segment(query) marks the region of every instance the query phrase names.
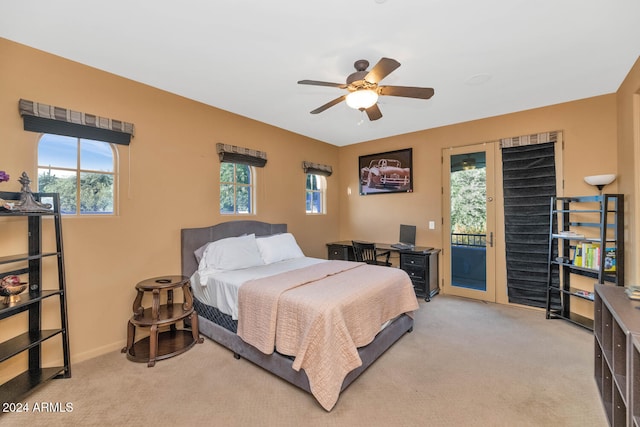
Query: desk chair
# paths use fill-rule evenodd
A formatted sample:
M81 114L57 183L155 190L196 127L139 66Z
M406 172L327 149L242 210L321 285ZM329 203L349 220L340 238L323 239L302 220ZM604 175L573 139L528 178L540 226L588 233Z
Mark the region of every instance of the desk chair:
M391 251L387 251L378 253L375 247L375 243L360 242L356 241L352 241L353 248L356 261L360 262L364 262L368 264L378 265L385 266L391 266L391 263L389 262L390 252ZM376 259L379 257L385 257L384 261Z

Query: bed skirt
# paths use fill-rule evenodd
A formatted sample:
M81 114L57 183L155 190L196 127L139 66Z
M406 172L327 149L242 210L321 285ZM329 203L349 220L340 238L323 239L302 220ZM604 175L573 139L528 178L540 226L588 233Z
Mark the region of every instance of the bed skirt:
M223 327L231 332L236 333L237 331L237 320L233 320L231 316L221 312L215 307L209 306L203 303L194 296L194 308L197 313L202 317L207 319Z

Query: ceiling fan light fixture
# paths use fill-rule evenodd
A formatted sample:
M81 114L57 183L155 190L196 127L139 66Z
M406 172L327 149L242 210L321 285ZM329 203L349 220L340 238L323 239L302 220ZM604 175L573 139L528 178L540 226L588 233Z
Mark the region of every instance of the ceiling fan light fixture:
M369 89L361 89L349 93L346 97L346 102L348 106L354 109L366 109L372 106L376 103L378 99L378 95L376 91Z

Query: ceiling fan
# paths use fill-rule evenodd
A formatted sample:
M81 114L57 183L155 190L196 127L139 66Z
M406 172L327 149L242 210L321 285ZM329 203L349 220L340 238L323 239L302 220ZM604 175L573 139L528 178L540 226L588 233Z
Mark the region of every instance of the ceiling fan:
M388 58L381 58L371 71L366 71L370 63L366 60L359 60L354 63L356 71L348 76L345 84L308 80L299 80L299 84L335 87L348 90L350 92L321 106L310 112L312 114L317 114L345 100L350 107L366 112L369 119L373 121L381 118L382 114L377 104L378 96L393 96L423 99L430 99L434 94L434 89L430 88L399 86L384 86L377 84L401 65L398 61Z

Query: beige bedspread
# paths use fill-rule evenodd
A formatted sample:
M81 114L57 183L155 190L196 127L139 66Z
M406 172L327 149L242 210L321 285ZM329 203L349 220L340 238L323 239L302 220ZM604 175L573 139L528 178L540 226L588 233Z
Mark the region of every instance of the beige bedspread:
M239 289L239 302L238 335L245 341L266 354L272 354L275 348L278 352L295 357L293 365L294 370L304 369L309 381L312 394L326 410L331 410L337 401L344 378L349 372L362 364L356 348L367 345L373 340L383 324L401 314L411 312L419 307L410 279L405 272L399 269L344 261L330 261L278 275L245 283Z

